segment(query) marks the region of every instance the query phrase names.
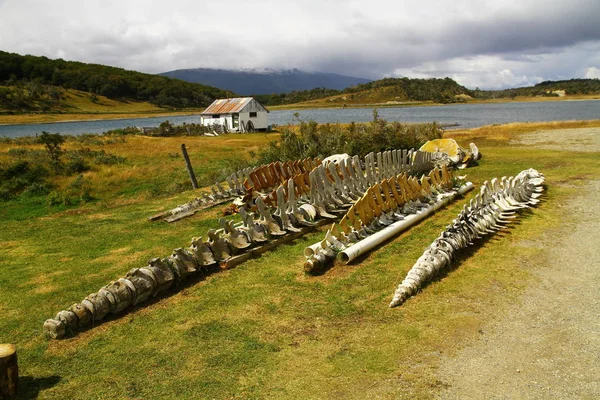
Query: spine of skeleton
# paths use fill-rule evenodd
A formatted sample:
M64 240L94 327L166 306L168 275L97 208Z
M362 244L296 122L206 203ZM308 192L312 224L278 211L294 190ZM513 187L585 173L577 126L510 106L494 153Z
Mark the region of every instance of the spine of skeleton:
M506 228L509 223L518 211L537 205L544 189L544 175L533 169L523 171L514 177L497 179L484 183L479 194L469 202L441 235L430 245L416 262L395 292L389 307L396 307L402 304L410 297L414 295L444 269L449 266L458 251L474 244L478 239Z

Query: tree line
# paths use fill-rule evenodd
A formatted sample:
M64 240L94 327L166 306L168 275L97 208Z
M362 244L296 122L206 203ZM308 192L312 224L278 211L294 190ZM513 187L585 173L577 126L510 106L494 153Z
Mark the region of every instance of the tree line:
M473 95L473 91L468 89L449 78L412 79L404 77L405 78L387 78L367 83L355 85L342 90L329 89L325 88L316 88L311 90L299 91L295 91L288 93L265 95L256 95L257 100L266 105L279 105L290 104L340 95L348 94L352 95L361 92L377 89L391 87L395 87L398 93L402 93L407 100L416 101L432 101L440 103L449 103L457 101L455 96L462 94Z
M478 99L514 98L518 96L533 97L539 96L548 97L558 97L557 90L564 90L566 95L591 94L600 94L600 79L576 79L556 81L545 81L533 86L499 90L481 90L477 88L472 90L460 85L450 78L413 79L404 77L405 78L387 78L363 84L352 86L342 90L319 88L309 90L286 93L254 96L262 103L268 106L291 104L346 94L350 95L371 90L394 87L396 92L405 96L406 100L419 101L433 101L437 103L450 103L461 101L456 95L465 95Z
M216 98L232 97L232 92L204 85L177 80L162 76L149 74L96 64L91 64L60 59L53 60L43 56L22 55L0 51L0 83L9 86L15 86L17 82L34 82L40 85L50 85L70 89L80 90L118 100L123 99L149 102L162 107L181 108L208 106Z
M575 95L600 94L600 79L586 79L578 78L576 79L553 81L544 81L533 86L499 90L474 90L474 97L482 99L507 98L513 98L517 96L536 97L536 96L549 97L556 97L560 96L554 91L564 90L566 95Z

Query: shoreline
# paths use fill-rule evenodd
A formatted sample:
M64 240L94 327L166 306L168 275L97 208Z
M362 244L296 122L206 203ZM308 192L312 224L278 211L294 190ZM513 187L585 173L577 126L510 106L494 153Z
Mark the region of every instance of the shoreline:
M30 122L26 121L20 122L3 122L5 116L0 115L0 126L36 125L44 124L63 123L90 122L96 121L133 119L152 118L178 116L199 115L203 110L199 110L197 111L188 111L180 112L148 114L144 113L137 114L133 113L115 114L35 114L27 114L13 115L16 117L31 116L35 122ZM57 116L62 116L64 115L69 117L79 115L83 116L84 118L55 119L49 120L43 120L43 116L47 118ZM34 117L42 117L40 121ZM94 118L85 118L92 116Z
M349 104L327 103L317 103L313 104L301 103L269 107L270 110L300 110L322 108L326 108L330 109L335 108L341 109L348 108L394 108L417 107L446 106L457 105L480 104L520 103L576 101L600 101L600 95L594 95L583 97L576 96L568 97L518 97L514 99L507 99L471 100L462 102L448 103L434 103L430 101L426 101L420 102L416 101L412 102L401 102L358 104Z
M119 120L185 116L201 114L202 110L159 113L146 113L100 114L94 113L90 114L55 114L51 113L6 115L0 115L0 126L39 125L44 124L88 122L110 120ZM429 102L411 102L359 104L345 105L323 103L306 105L299 103L291 105L275 106L267 107L273 111L285 111L319 109L371 108L379 109L384 108L397 108L465 105L474 104L528 103L564 102L600 101L600 94L593 97L553 98L548 97L534 98L501 99L483 100L477 100L444 104ZM28 117L33 121L20 121L10 120L20 118L27 119ZM77 119L78 115L82 117Z

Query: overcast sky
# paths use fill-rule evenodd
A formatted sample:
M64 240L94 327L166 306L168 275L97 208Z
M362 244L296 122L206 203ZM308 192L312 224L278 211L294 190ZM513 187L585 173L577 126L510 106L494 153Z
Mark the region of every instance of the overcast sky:
M296 68L309 71L332 72L373 79L392 76L423 77L450 77L470 88L500 88L530 85L541 81L576 78L600 78L600 0L397 0L393 1L305 0L286 1L228 0L213 1L197 0L146 1L138 0L0 0L0 49L5 51L104 64L151 73L187 68Z

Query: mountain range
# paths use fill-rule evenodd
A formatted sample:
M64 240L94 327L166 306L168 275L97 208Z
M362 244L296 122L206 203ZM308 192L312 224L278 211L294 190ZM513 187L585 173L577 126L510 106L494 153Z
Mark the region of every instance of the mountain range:
M367 79L347 76L333 73L307 72L296 69L284 70L254 70L250 69L234 70L199 68L193 69L182 69L165 72L160 75L219 88L232 91L241 95L249 95L281 93L288 93L294 91L310 90L316 88L323 88L341 90L351 86L371 82Z

